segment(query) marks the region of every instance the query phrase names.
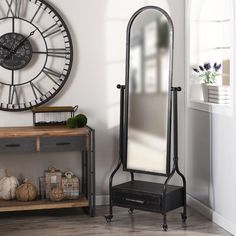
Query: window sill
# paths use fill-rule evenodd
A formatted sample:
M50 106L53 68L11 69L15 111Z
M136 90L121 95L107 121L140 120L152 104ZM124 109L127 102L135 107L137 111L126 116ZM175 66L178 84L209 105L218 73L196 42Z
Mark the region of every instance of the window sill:
M218 114L226 116L233 116L233 108L232 103L230 104L217 104L205 102L197 100L192 100L188 102L188 108L189 108L193 109L207 112L215 114Z

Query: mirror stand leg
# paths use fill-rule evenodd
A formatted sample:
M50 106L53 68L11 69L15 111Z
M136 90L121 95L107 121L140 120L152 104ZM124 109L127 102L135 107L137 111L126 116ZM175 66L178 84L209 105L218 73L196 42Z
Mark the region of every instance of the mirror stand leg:
M184 223L186 222L187 218L187 211L186 196L186 180L184 176L180 171L178 167L178 164L177 166L177 171L178 175L182 178L183 182L184 194L183 199L184 197L183 202L183 213L181 213L182 221Z
M181 212L182 222L183 223L185 223L187 219L187 215L185 211L186 211L186 206L184 206L184 209L182 214Z
M105 218L107 223L110 223L113 217L113 209L111 204L110 202L109 209L109 215L106 215Z
M166 217L166 213L164 213L163 216L163 223L162 227L165 232L166 230L167 232L168 228Z
M116 173L122 164L122 159L123 141L122 142L123 134L123 128L124 110L124 95L125 85L121 85L119 84L118 83L117 88L120 89L120 126L119 143L119 161L115 169L112 173L109 180L109 199L110 197L109 204L109 215L105 216L107 223L111 222L111 221L113 217L113 213L112 198L112 186L113 178Z
M183 209L183 213L181 213L182 221L184 224L186 222L187 218L187 210L186 195L186 181L184 176L183 175L183 180L184 194L184 200Z
M112 198L112 188L111 190L112 186L112 182L113 176L111 176L109 187L109 194L110 192L109 197L109 215L104 216L106 220L107 223L110 223L113 217L113 213Z
M134 209L133 208L129 208L128 212L130 215L134 215L133 214Z
M115 169L112 173L109 180L109 215L105 216L105 218L108 223L112 221L111 220L113 217L112 199L112 186L113 178L116 173L120 167L122 163L121 160L122 159L120 159Z
M187 212L186 199L186 194L185 196L183 209L183 213L181 213L182 221L184 224L186 222L187 218Z
M104 216L105 218L107 223L110 223L113 217L113 211L112 200L111 187L110 185L110 189L109 204L109 215Z

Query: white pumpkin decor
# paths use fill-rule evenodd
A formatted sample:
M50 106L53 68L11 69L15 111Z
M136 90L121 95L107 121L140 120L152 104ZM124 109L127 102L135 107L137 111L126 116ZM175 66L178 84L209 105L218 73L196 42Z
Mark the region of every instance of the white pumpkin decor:
M10 200L15 199L16 195L16 189L19 185L19 183L16 177L10 175L8 171L9 170L5 170L5 177L3 177L0 181L0 199L6 200Z

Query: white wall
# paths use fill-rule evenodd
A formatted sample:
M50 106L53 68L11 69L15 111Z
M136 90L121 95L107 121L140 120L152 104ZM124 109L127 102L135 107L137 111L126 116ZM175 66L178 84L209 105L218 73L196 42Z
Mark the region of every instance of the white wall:
M227 114L222 112L218 114L206 112L189 108L186 109L186 173L188 186L187 191L190 196L190 200L197 209L204 213L214 221L232 233L236 235L236 204L233 203L236 198L236 191L235 186L236 172L234 168L236 164L235 153L235 143L236 117L235 113L236 103L235 96L233 96L233 114ZM235 86L232 90L235 94L236 88L234 81L235 73L234 66L231 66L232 86ZM233 54L231 64L235 65L235 57ZM235 9L232 9L232 13L235 15ZM235 47L235 43L233 41L233 48ZM188 76L186 76L186 80L189 80Z
M186 157L186 172L188 187L188 194L202 203L211 209L211 218L217 223L236 235L236 206L234 203L236 196L235 182L236 176L235 167L236 163L235 156L235 143L236 117L229 117L222 115L218 115L200 111L188 109L187 114L187 124L186 128L187 132L186 143L187 150Z
M47 105L73 105L78 104L81 112L87 114L89 121L89 125L96 129L96 173L97 195L107 194L108 190L108 178L114 165L117 161L118 155L117 147L118 142L119 96L119 92L116 88L116 84L120 83L124 83L125 67L125 34L128 21L131 16L136 10L145 5L154 4L162 7L169 12L173 19L176 31L175 38L175 50L174 81L174 85L183 85L184 71L184 0L118 0L50 0L51 3L61 12L71 31L74 45L74 63L71 75L63 90ZM1 155L0 162L0 169L9 168L13 174L19 175L21 173L35 181L50 164L54 164L59 168L64 170L71 169L79 174L81 170L74 167L81 164L77 153L45 153L43 154L33 154ZM25 126L32 125L32 116L31 112L12 113L6 112L0 112L0 126ZM183 141L181 141L180 146L181 167L183 168ZM184 129L184 115L180 121L180 131ZM181 104L184 104L184 92L180 96ZM128 177L120 174L119 181ZM184 107L182 105L179 112L183 114Z
M189 202L192 206L235 235L236 235L236 204L233 203L236 198L235 180L236 174L234 168L236 164L235 155L235 141L236 119L235 110L236 107L235 96L232 96L234 100L233 103L233 115L229 112L225 113L217 109L217 105L213 107L217 114L188 108L186 110L186 156L185 160L186 164L187 188L187 191L189 195ZM235 94L236 88L234 81L235 74L235 70L234 66L235 62L235 55L232 56L231 74L232 78L231 84L233 87L233 94ZM188 7L186 7L186 22L188 26ZM233 18L235 18L235 5L232 9ZM235 40L232 41L233 47L235 49ZM189 76L186 76L186 85L189 78ZM186 34L189 34L188 30L186 27ZM187 6L190 1L186 0ZM232 1L234 6L236 1ZM235 31L233 26L234 34L235 39ZM222 3L225 1L217 1ZM234 50L232 50L232 54L234 54ZM186 59L188 61L188 55Z
M235 181L236 177L235 164L236 166L235 153L235 144L236 116L230 117L222 115L211 114L206 112L189 109L187 111L187 122L186 131L187 129L186 144L187 149L186 158L186 172L188 187L188 194L210 208L212 220L219 224L236 235L236 204L234 204L236 197Z

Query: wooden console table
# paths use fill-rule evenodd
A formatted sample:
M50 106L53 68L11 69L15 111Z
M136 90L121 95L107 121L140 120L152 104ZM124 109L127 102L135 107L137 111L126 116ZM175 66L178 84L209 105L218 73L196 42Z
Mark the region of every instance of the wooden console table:
M91 217L95 215L95 133L94 129L87 127L76 129L70 129L63 127L5 127L0 129L0 153L34 152L47 152L52 151L56 152L67 151L82 151L82 196L77 200L69 200L58 202L54 202L46 200L39 200L30 202L8 201L4 201L0 200L0 212L19 211L31 210L50 209L62 208L83 207Z

